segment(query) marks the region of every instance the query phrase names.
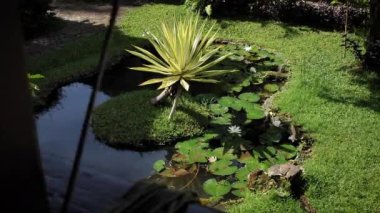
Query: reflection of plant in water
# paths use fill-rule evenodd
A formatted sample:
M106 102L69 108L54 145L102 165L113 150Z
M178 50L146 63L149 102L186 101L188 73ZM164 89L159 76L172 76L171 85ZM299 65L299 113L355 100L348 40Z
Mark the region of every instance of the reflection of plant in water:
M235 69L214 69L214 66L225 59L232 54L226 53L216 58L212 57L218 53L219 47L211 46L214 42L217 35L213 32L213 26L204 34L205 23L199 24L199 15L188 15L182 19L178 19L173 23L163 23L161 27L161 35L158 37L150 33L149 41L153 45L159 56L158 57L143 48L136 47L137 51L128 50L128 52L149 62L141 67L135 67L130 69L140 71L156 73L166 76L162 78L151 79L142 83L141 85L146 85L160 83L159 89L163 89L163 92L152 101L156 103L168 96L175 93L172 109L169 115L169 119L173 116L182 88L188 91L190 87L189 81L208 83L214 83L219 82L213 77L236 71Z

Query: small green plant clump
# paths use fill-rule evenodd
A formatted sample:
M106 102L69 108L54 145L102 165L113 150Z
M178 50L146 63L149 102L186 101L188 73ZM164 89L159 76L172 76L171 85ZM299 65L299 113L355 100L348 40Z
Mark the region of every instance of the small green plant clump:
M93 131L97 137L106 143L112 146L121 146L141 148L146 141L152 145L165 145L185 138L197 136L203 133L208 123L208 113L207 108L192 100L190 96L186 95L182 96L181 101L182 103L176 115L171 121L167 119L167 114L170 110L169 102L167 99L159 108L149 103L149 99L157 95L157 91L145 90L129 92L111 99L96 108L93 114L92 123Z

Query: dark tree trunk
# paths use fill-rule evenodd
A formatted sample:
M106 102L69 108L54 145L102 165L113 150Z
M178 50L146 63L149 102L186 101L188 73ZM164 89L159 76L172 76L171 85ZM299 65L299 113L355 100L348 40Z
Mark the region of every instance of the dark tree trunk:
M368 68L376 69L380 68L380 0L371 0L370 3L370 30L369 35L367 41L367 52L365 62Z

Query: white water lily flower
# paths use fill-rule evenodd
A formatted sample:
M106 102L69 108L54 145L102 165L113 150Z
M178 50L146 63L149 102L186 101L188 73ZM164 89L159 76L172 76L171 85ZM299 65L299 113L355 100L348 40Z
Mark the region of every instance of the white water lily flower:
M216 162L217 158L216 156L212 156L208 158L208 162L212 163Z
M240 127L238 126L235 125L228 127L228 132L231 134L235 134L239 136L241 136L242 131Z
M253 48L250 46L246 46L245 45L244 50L248 52L249 51Z

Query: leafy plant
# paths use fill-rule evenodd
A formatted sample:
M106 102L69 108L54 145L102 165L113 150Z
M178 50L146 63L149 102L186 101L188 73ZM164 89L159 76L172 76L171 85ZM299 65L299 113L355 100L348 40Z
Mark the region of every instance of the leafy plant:
M220 47L211 47L216 38L216 33L213 33L213 25L204 33L206 22L200 24L199 15L188 15L181 19L177 19L172 23L162 23L160 35L156 36L149 33L149 40L158 54L158 57L147 50L136 46L137 51L128 50L128 52L147 61L150 64L146 64L141 67L134 67L130 69L138 71L157 73L166 77L151 79L142 83L141 85L146 85L160 83L161 85L157 88L165 90L156 98L159 100L166 97L171 93L175 93L172 109L169 115L169 119L171 119L176 108L179 96L183 87L187 92L190 88L189 81L208 83L216 83L219 81L213 78L213 77L237 71L234 69L213 69L214 66L232 54L227 54L214 58Z
M39 89L38 85L33 82L34 81L38 79L40 79L44 78L44 76L40 74L30 74L28 73L29 84L30 90L33 96L35 96L35 92L38 91L39 91Z
M165 169L165 161L163 160L158 160L154 163L153 167L156 172L160 172Z

